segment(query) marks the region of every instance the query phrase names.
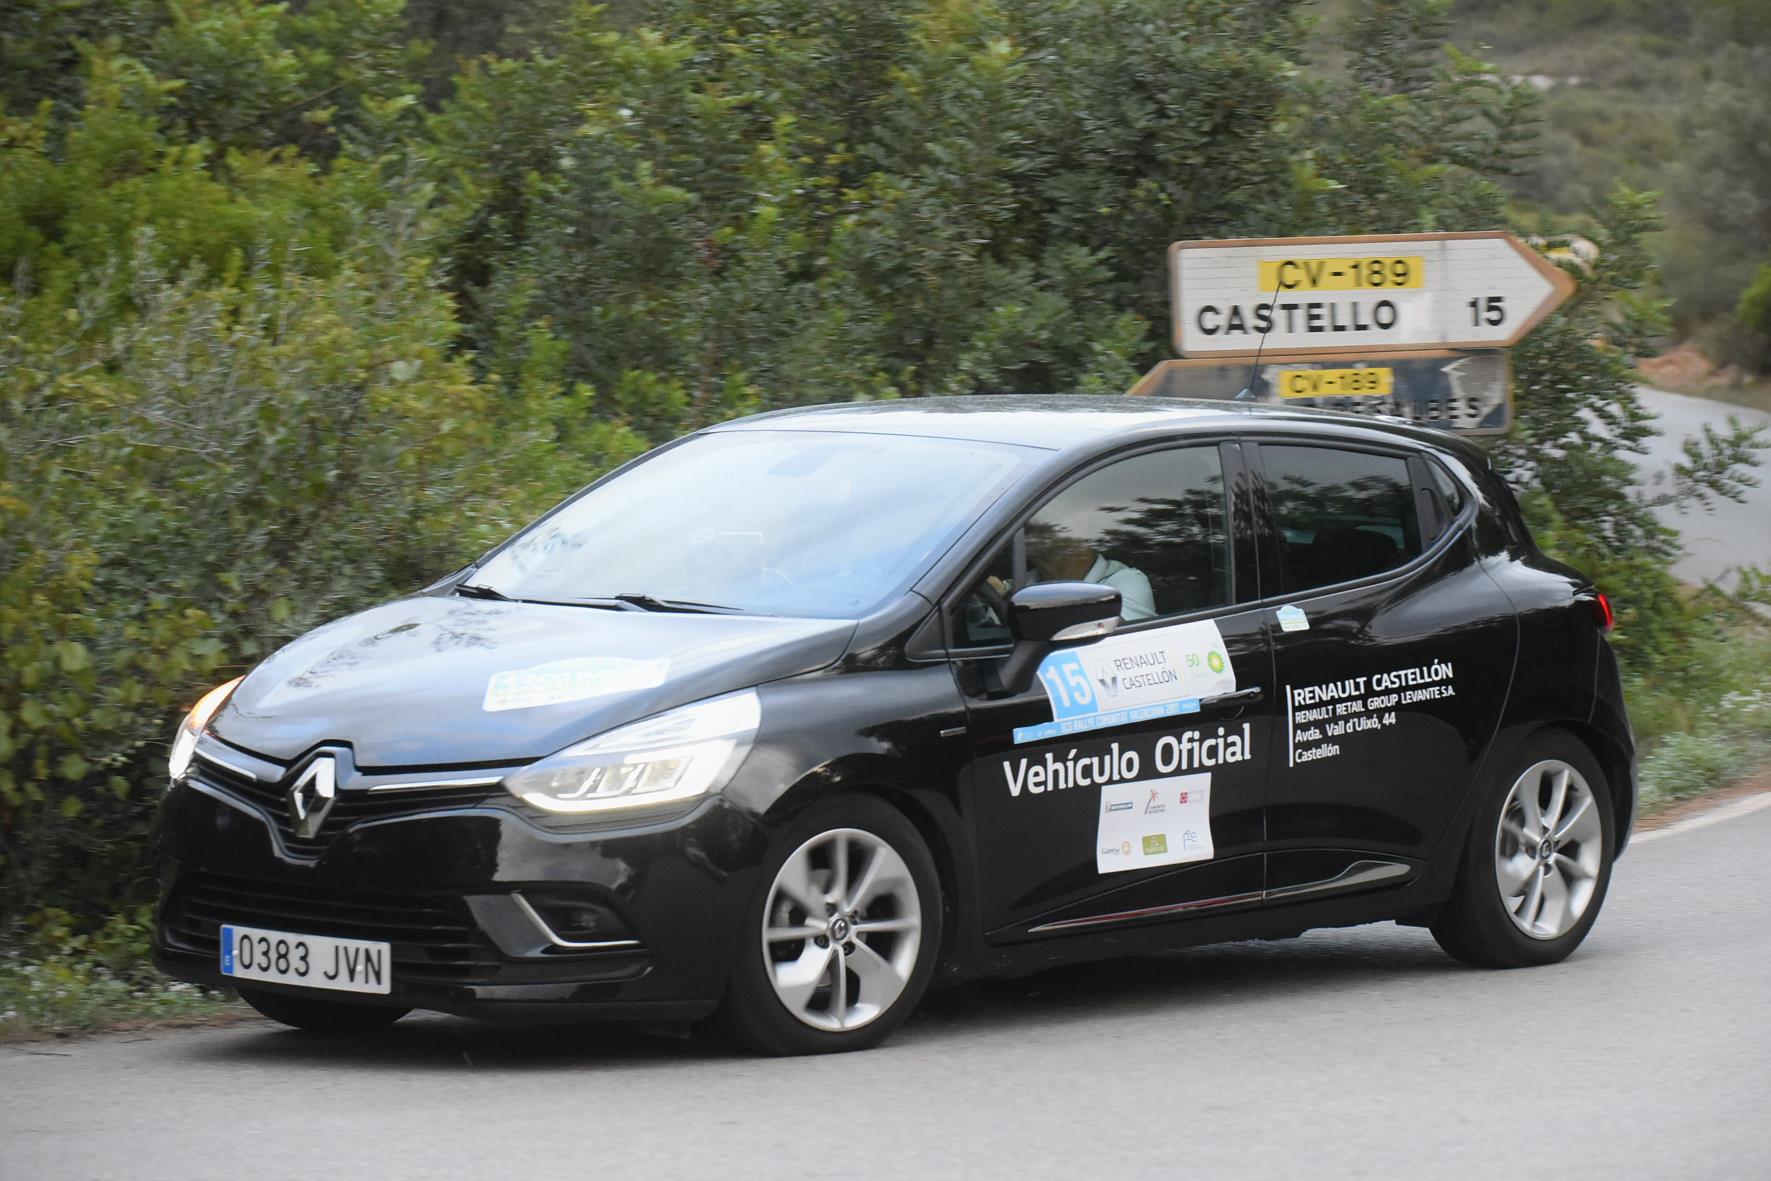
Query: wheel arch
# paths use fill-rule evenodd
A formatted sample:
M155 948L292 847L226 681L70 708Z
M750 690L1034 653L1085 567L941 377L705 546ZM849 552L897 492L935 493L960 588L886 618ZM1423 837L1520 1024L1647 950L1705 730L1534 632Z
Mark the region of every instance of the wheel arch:
M1474 821L1495 778L1520 759L1530 743L1546 733L1562 733L1585 748L1599 764L1612 797L1616 839L1614 857L1623 850L1633 803L1633 771L1628 753L1600 729L1578 718L1559 717L1506 727L1493 738L1469 784L1452 823L1448 825L1439 845L1428 858L1419 886L1433 902L1397 920L1407 925L1428 925L1459 874ZM1619 783L1631 783L1631 791L1619 791Z
M847 796L865 796L878 800L904 817L921 837L934 864L941 897L942 932L937 958L936 981L964 974L963 964L968 961L971 942L964 934L976 927L975 861L966 842L963 825L949 794L915 786L910 770L897 759L870 753L838 759L814 769L778 795L762 816L765 829L777 834L810 807Z
M903 815L920 834L934 862L941 896L942 927L935 978L939 980L955 972L956 939L967 912L960 886L960 871L952 841L922 800L913 793L886 783L862 783L850 788L853 793L873 796Z
M1613 808L1614 832L1613 858L1621 855L1627 845L1636 807L1636 790L1633 756L1600 728L1581 721L1567 720L1539 728L1564 731L1586 748L1598 764L1605 777Z

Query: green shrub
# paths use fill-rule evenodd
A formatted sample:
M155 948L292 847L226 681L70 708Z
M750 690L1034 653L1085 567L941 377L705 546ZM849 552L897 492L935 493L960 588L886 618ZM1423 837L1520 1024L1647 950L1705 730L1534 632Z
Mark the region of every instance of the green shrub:
M1728 360L1758 373L1771 373L1771 261L1759 268L1752 282L1742 294L1735 312L1723 353Z
M223 1010L225 998L186 983L169 981L148 966L149 914L143 909L111 917L95 928L65 911L51 910L37 913L17 948L0 949L0 1043L12 1035L62 1034L101 1028L122 1020L159 1021L206 1017Z
M129 94L154 89L135 62L95 60L86 110L57 130L43 114L9 125L0 175L0 325L0 847L0 927L48 903L93 915L146 893L141 836L163 785L165 742L179 715L206 686L249 667L280 642L327 619L435 579L639 444L617 417L594 419L588 391L563 392L556 359L541 351L503 389L477 379L459 352L452 300L439 287L422 211L429 195L400 157L322 171L277 152L220 161L135 110Z

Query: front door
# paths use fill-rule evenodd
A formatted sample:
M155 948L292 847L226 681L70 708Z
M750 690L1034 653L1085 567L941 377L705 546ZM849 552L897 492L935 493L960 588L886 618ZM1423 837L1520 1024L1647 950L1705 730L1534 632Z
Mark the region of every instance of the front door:
M1259 902L1262 887L1263 783L1274 708L1264 614L1241 600L1253 597L1253 530L1245 479L1236 447L1202 443L1121 456L1082 472L1031 514L952 607L957 676L966 696L973 757L962 791L977 844L986 934L996 940L1046 936ZM1033 582L1077 579L1113 584L1122 594L1122 625L1115 635L1047 656L1032 686L1018 693L1000 692L991 676L1004 651L1003 596Z

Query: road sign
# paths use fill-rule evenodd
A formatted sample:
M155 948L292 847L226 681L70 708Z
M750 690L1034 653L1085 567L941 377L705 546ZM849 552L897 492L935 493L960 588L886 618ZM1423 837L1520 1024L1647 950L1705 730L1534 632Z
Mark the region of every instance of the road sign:
M1178 242L1169 248L1176 351L1184 356L1248 356L1263 348L1277 353L1317 355L1403 349L1502 348L1513 345L1572 294L1577 285L1570 276L1509 233L1490 232Z
M1397 417L1466 434L1505 433L1511 422L1511 372L1507 354L1502 350L1456 351L1437 350L1367 354L1357 358L1263 354L1258 369L1251 370L1249 359L1211 358L1163 361L1129 391L1131 395L1226 400L1248 388L1257 402Z

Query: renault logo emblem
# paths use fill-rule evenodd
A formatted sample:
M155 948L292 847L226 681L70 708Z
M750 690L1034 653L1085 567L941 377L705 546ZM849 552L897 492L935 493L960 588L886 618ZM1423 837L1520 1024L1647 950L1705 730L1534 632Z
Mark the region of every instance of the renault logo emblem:
M288 811L296 836L305 839L312 839L318 836L320 829L336 798L336 765L333 755L323 754L314 759L290 788L288 800Z

